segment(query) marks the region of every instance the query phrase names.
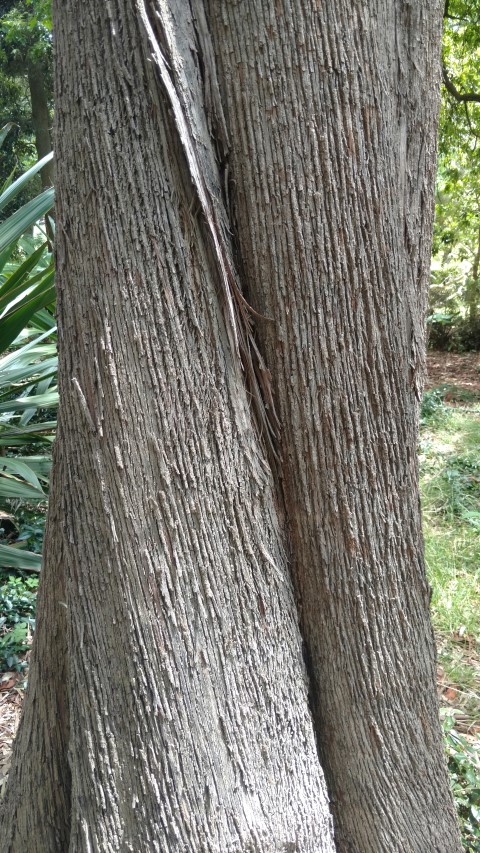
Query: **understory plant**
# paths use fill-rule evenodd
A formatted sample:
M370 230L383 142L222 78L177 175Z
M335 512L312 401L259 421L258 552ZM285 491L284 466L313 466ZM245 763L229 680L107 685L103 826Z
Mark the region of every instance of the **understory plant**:
M467 853L480 853L480 661L479 657L480 637L479 605L480 597L480 407L476 398L463 400L464 405L450 406L444 400L452 397L452 386L441 386L426 392L421 413L420 469L424 535L429 580L433 587L432 616L437 637L439 677L443 706L441 712L450 779L460 825L463 845Z
M0 577L0 649L0 670L16 670L21 671L25 665L24 656L29 647L29 640L34 629L35 621L35 608L38 576L30 576L9 574Z
M10 510L12 501L41 504L46 502L50 461L50 450L56 426L55 411L59 401L56 384L57 362L54 311L54 265L50 242L46 232L44 218L53 205L53 188L48 188L0 223L0 509ZM25 549L23 538L19 537L16 541L0 542L0 568L40 569L40 554ZM13 183L8 179L0 194L0 214L53 155L48 155ZM48 232L53 234L53 221Z
M463 845L467 853L480 853L480 733L468 738L458 732L456 728L455 713L450 709L442 709L442 720L450 779L460 825Z

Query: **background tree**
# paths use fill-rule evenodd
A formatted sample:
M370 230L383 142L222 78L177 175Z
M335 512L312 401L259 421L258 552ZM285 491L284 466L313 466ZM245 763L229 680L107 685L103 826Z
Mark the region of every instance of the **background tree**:
M480 345L480 324L479 320L480 290L479 268L480 248L480 6L476 0L448 0L444 12L443 61L443 95L440 124L436 219L433 252L433 277L430 299L433 328L431 339L434 344L477 349ZM456 330L452 333L452 323Z
M377 3L339 4L201 2L82 4L66 0L56 3L59 333L61 410L37 632L27 701L1 817L4 852L68 850L325 851L334 849L322 765L325 770L339 851L456 851L460 847L442 752L435 687L435 658L422 553L415 453L423 358L423 316L430 251L441 11L438 4Z
M2 172L0 178L3 182L17 164L23 169L38 159L42 159L52 150L51 129L53 99L51 17L50 3L45 0L19 0L0 4L0 87L2 95L0 101L0 122L14 121L18 128L17 136L11 137L3 152ZM51 162L42 169L41 176L42 188L52 184L53 167Z

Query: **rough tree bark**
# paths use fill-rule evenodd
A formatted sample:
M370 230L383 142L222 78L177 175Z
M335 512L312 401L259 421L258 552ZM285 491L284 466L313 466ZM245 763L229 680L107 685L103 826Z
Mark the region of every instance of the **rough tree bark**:
M460 848L443 762L435 697L434 653L422 556L415 462L417 391L421 384L423 291L430 234L440 10L386 0L364 4L284 2L151 2L55 0L56 68L57 249L61 409L45 560L30 684L1 819L2 853L83 853L87 851L208 851L212 853L320 853L335 849L321 761L326 770L339 851L449 853ZM269 358L280 424L276 423L268 373L260 352ZM248 312L240 288L261 314Z
M442 753L435 690L435 650L429 615L429 590L425 575L418 493L417 448L418 405L424 377L425 304L431 252L436 133L440 78L439 49L442 3L378 2L258 4L253 0L237 4L206 0L208 28L212 35L226 125L230 132L227 149L232 176L230 205L246 296L259 313L275 321L257 323L257 334L272 372L280 419L281 485L286 503L293 566L312 689L312 703L322 764L326 772L339 850L456 850L458 843Z

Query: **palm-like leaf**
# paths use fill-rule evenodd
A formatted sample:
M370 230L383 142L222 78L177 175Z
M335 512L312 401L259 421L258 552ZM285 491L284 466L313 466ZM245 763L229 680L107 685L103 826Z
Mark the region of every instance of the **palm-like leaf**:
M53 159L53 152L51 152L39 161L5 189L0 195L0 210L3 210L34 176L48 163ZM19 236L45 214L41 213L35 217L18 236ZM52 190L51 195L52 202L46 209L44 213L50 209L53 203L53 188L49 188ZM25 206L19 210L23 210L27 205ZM44 192L41 196L45 196Z
M2 252L19 238L27 229L31 227L52 208L54 201L54 189L52 187L47 189L39 195L29 201L0 225L0 252ZM0 196L0 200L12 188L11 186L7 191Z
M58 404L58 395L55 383L57 364L55 345L55 328L52 310L55 296L53 260L46 239L38 246L39 221L52 207L54 198L53 187L31 200L0 224L0 353L5 353L0 359L0 447L7 451L40 442L50 447L57 421L37 422L44 409L55 409ZM46 501L50 461L50 455L0 457L0 499L17 499L31 503ZM0 567L24 568L37 571L40 567L40 556L24 550L17 544L0 545ZM25 185L54 155L48 155L12 184L10 179L0 194L0 212L10 203ZM21 236L32 227L34 236Z
M21 549L18 545L13 544L8 546L0 544L0 568L13 568L30 571L40 571L41 565L41 555Z

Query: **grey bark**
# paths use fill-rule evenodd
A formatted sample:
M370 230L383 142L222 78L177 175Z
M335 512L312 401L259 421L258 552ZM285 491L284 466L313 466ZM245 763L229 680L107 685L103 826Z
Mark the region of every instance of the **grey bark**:
M37 639L37 666L47 635L67 619L67 644L58 672L49 672L48 688L56 695L66 688L69 700L68 754L61 743L51 745L51 764L60 767L60 780L30 747L32 732L43 742L41 729L62 728L58 712L33 709L38 681L33 674L2 817L2 850L17 853L76 853L117 851L334 851L324 778L317 757L297 615L271 473L255 431L234 340L242 340L230 316L219 257L224 241L218 230L218 246L202 212L186 145L183 153L173 105L158 74L143 17L128 2L79 4L71 1L56 4L57 265L61 411L61 455L56 462L52 501L62 512L46 559L60 562L65 576L65 593L45 579ZM207 198L213 193L217 166L201 111L195 121L194 155L202 158ZM201 102L196 62L185 53L193 104ZM185 47L194 34L180 7L175 31ZM66 795L53 804L59 780Z
M247 296L257 311L274 322L257 322L257 334L272 373L281 427L279 484L285 497L294 575L312 684L312 702L321 759L328 780L339 851L444 851L461 849L443 755L436 694L435 649L429 614L429 591L424 568L416 457L418 404L423 383L425 300L431 248L436 127L439 95L441 3L394 2L314 3L290 0L275 4L206 2L229 138L230 200Z
M434 685L434 650L422 556L415 457L417 396L422 381L424 282L430 237L440 10L397 3L215 2L82 3L56 0L57 259L59 291L61 437L55 465L51 522L31 683L1 819L3 853L83 853L87 851L318 852L335 849L321 762L325 765L340 851L457 851L455 819L443 764ZM39 670L54 636L61 637L44 684ZM277 425L263 351L269 358L281 426ZM269 321L248 311L244 296Z

